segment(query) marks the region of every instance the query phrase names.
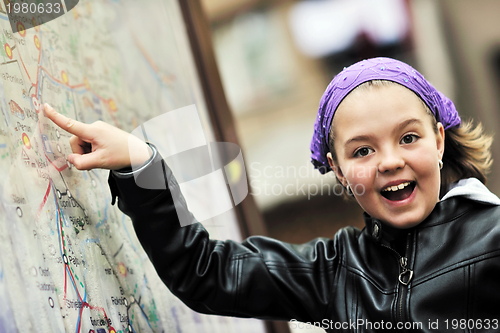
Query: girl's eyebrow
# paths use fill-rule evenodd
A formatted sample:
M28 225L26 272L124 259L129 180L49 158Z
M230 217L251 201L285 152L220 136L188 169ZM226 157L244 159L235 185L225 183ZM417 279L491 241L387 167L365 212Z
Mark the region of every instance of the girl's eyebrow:
M396 126L392 132L393 134L398 132L410 125L414 125L412 124L418 125L422 125L422 121L419 119L415 118L411 118L402 122Z
M416 118L411 118L404 121L399 124L393 129L392 133L396 133L400 131L406 127L413 124L419 125L423 124L421 120ZM361 135L348 139L344 146L345 150L348 146L350 144L353 142L360 141L368 141L374 137L371 135Z
M347 149L347 148L352 142L361 141L369 141L369 140L374 137L371 135L361 135L352 138L348 140L347 141L344 146L344 149L348 150Z

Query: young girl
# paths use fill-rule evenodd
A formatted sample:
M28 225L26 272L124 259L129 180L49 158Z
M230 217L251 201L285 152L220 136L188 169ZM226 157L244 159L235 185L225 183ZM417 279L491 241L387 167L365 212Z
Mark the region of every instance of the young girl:
M328 87L321 101L311 147L313 163L323 173L333 170L339 181L364 209L366 226L362 231L349 226L341 230L331 239L319 238L303 245L295 245L260 236L250 237L242 243L211 240L202 225L197 223L180 228L177 215L189 215L176 181L153 146L132 138L138 154L130 157L128 134L102 122L89 125L66 118L46 105L45 112L56 124L75 135L70 141L74 153L67 157L78 169L104 168L111 169L109 181L113 197L119 197L118 207L132 218L138 237L160 276L173 293L195 311L212 314L308 322L329 331L368 332L392 329L425 332L458 331L499 331L500 313L500 200L483 185L491 160L489 149L492 139L484 136L480 127L474 129L470 123L462 124L454 105L411 67L399 61L386 58L376 58L354 64L336 76ZM148 190L136 186L133 173L150 181L167 182L168 190ZM143 167L136 171L126 170L131 164ZM184 203L175 209L174 200Z

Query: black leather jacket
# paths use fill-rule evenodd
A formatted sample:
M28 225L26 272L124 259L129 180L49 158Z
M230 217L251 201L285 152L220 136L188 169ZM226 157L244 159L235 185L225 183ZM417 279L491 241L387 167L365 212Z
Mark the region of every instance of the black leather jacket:
M487 205L461 197L455 197L439 202L429 217L415 228L399 231L387 227L366 215L366 227L361 231L352 227L343 228L331 239L319 238L302 245L295 245L260 236L251 237L242 242L212 240L199 222L180 228L177 214L190 214L185 205L175 210L172 197L182 198L174 178L170 177L169 190L146 190L136 186L133 177L118 177L112 173L109 180L113 197L119 196L119 208L132 219L138 237L160 276L169 289L193 310L204 313L232 316L307 322L323 328L327 331L366 332L405 328L423 332L459 331L463 332L500 331L500 206ZM162 161L157 157L141 174L163 182Z

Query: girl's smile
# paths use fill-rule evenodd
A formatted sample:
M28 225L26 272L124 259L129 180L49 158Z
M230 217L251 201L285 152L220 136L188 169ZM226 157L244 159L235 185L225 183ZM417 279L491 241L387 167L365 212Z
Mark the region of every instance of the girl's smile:
M353 191L355 198L364 210L373 217L399 228L408 228L417 225L427 217L439 200L440 178L439 161L444 153L444 130L441 124L434 125L433 116L427 112L423 102L410 90L396 83L389 83L379 87L361 87L352 91L339 105L332 123L334 134L334 144L337 160L333 160L331 153L328 154L328 159L339 180L345 185L349 185Z

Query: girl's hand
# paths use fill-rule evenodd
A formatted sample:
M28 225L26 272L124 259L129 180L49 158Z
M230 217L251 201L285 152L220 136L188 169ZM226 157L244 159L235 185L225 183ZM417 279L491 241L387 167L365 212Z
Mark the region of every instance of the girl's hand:
M74 135L69 139L73 154L68 155L68 161L74 165L78 170L88 170L96 168L100 168L114 170L132 166L139 166L145 163L152 154L151 148L144 142L138 138L124 131L102 121L97 121L91 124L86 124L64 116L58 113L48 104L44 104L44 111L48 118L61 128Z

